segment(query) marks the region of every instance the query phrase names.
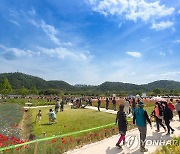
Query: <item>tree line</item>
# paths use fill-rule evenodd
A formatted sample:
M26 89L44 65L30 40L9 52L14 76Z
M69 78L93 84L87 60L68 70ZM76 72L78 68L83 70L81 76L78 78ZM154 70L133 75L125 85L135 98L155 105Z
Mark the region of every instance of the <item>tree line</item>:
M138 94L147 93L147 96L155 96L159 95L174 96L179 96L180 94L180 90L175 89L171 89L167 90L167 89L156 88L151 91L146 91L143 89L133 89L128 91L126 90L115 90L111 89L109 92L109 90L93 89L93 87L89 88L84 87L84 88L76 90L69 90L51 89L37 89L37 87L33 86L30 88L25 88L23 85L21 88L17 89L13 89L12 86L7 78L2 78L2 80L0 82L0 94L5 95L13 94L24 95L22 96L29 95L57 95L62 96L67 95L71 95L90 96L112 96L113 94L117 94L117 96L123 96L134 95Z

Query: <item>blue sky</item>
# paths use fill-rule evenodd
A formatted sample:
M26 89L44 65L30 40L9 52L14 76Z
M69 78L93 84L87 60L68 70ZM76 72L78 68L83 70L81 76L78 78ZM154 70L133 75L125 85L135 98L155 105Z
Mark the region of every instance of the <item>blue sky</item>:
M63 80L71 84L99 84L105 81L116 81L140 84L147 83L157 80L166 79L180 81L180 0L162 0L158 1L152 0L63 0L45 0L41 1L33 0L1 0L0 7L0 73L13 72L17 71L41 77L47 80Z

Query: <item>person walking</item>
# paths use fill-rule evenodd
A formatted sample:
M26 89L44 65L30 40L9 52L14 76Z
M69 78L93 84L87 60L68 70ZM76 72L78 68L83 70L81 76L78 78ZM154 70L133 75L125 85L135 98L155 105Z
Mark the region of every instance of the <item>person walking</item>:
M169 103L168 104L169 109L173 112L175 110L175 106L173 104L173 99L171 98Z
M136 107L135 97L134 99L133 97L132 102L132 107L131 105L132 109L132 114L134 114L134 111Z
M100 110L101 102L99 98L98 99L98 103L97 101L98 106L97 107L99 112Z
M90 96L89 101L89 105L92 106L92 98Z
M64 110L64 100L63 98L60 104L60 112L63 112Z
M114 110L115 112L116 110L116 100L114 96L112 101Z
M154 117L156 121L157 130L155 131L159 132L160 131L159 126L160 125L163 127L165 132L166 132L166 127L162 124L163 116L163 110L159 102L156 102L154 110L151 115L154 116Z
M124 111L128 117L129 114L129 106L130 106L129 102L127 98L125 98L124 107Z
M106 98L106 110L108 110L109 106L109 100L110 99Z
M140 150L141 152L145 152L149 151L145 148L145 142L147 130L147 126L146 122L147 120L150 125L151 129L152 129L151 121L150 120L146 110L143 109L144 105L143 102L139 101L138 104L138 109L137 107L134 111L133 122L133 124L136 124L139 130L140 134Z
M164 108L163 113L165 124L167 126L168 132L166 135L170 135L170 130L172 131L172 135L173 134L175 130L170 126L170 119L171 121L173 117L173 113L172 112L169 108L167 102L163 102L163 104Z
M117 147L122 148L120 145L121 141L123 141L123 145L125 145L125 137L127 129L128 121L127 123L126 115L124 111L124 105L121 104L119 107L119 111L117 112L116 121L116 125L118 122L118 127L120 135L118 142L116 144Z
M57 100L55 106L55 113L57 114L60 106L60 102L61 101Z
M180 120L180 100L176 100L176 106L175 104L176 111L179 117L179 122Z

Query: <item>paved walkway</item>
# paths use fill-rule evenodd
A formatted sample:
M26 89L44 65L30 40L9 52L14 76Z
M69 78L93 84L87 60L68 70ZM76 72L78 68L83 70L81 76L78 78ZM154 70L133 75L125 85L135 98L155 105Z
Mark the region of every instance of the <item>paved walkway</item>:
M123 148L122 149L118 149L115 145L116 144L119 137L119 135L115 135L111 137L98 142L89 144L82 147L81 148L70 151L69 151L65 154L142 154L139 149L139 132L137 128L136 128L127 132L126 139L126 145L121 147ZM175 130L174 134L172 134L169 136L165 133L163 128L160 128L161 132L156 132L156 126L153 122L153 127L152 130L148 124L147 131L147 140L146 148L149 150L145 154L154 152L164 144L166 144L168 140L175 136L180 136L180 122L176 120L179 118L177 117L178 116L174 117L174 121L171 122L171 125ZM101 107L101 111L104 112L115 114L116 114L117 111L102 109ZM96 107L89 106L85 108L97 110L97 107Z
M110 109L106 110L105 108L100 108L100 111L103 112L109 113L112 114L117 114L117 111L115 111ZM90 106L87 106L84 108L91 109L98 111L97 107ZM132 117L132 114L131 114L129 115L128 116L128 117Z
M111 110L110 109L106 110L105 108L100 108L100 111L103 112L114 114L117 114L117 111ZM96 110L98 111L98 108L93 106L87 106L84 108Z

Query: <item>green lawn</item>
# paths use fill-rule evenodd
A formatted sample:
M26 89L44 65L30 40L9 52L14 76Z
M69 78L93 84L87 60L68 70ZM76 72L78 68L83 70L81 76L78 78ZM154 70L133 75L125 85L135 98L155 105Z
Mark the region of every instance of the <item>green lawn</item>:
M33 123L33 133L37 136L41 136L45 131L47 136L57 135L60 134L64 134L70 132L82 130L95 127L104 125L109 124L115 122L116 115L99 112L94 110L84 109L70 109L70 107L68 106L66 106L64 112L58 112L57 117L57 119L58 123L56 124L49 125L48 122L48 115L47 115L49 108L41 108L42 112L42 118L40 122ZM31 109L32 115L32 120L35 121L35 117L37 113L40 108L38 109Z
M35 120L36 114L37 114L39 109L43 110L42 111L42 118L40 122L33 123L33 132L31 132L37 136L42 136L45 131L46 133L46 135L49 136L63 134L69 133L70 132L82 130L95 127L104 125L109 124L115 122L116 115L100 112L94 110L84 109L70 109L70 107L68 106L66 106L64 112L58 112L57 117L58 124L48 124L48 112L49 108L43 108L35 109L31 109L32 117L32 122L36 121ZM153 107L145 107L145 108L150 116L151 111L152 113Z

